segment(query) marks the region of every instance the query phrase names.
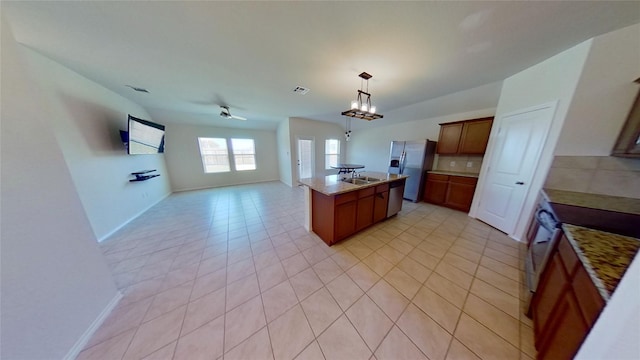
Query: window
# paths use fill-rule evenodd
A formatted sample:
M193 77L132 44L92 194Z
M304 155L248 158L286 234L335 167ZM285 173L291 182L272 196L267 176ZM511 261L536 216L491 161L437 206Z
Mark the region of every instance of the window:
M198 140L204 171L206 173L230 172L229 155L227 144L227 140L223 138L198 138Z
M232 149L236 171L255 170L256 168L254 139L231 139Z
M336 139L325 139L325 168L329 170L332 166L336 166L339 162L340 154L340 141Z

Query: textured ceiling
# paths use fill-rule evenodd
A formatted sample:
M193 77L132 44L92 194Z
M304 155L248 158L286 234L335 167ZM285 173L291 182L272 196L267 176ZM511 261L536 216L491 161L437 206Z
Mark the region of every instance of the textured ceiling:
M3 15L11 24L16 40L145 107L156 121L273 129L278 122L291 116L345 123L339 112L346 110L360 85L359 72L366 71L373 75L368 85L374 102L381 114L402 113L402 108L431 99L499 81L587 39L640 21L640 2L532 1L506 2L471 1L411 2L318 2L96 1L71 2L51 1L1 1ZM246 122L219 118L220 104L229 105L232 113L248 118ZM366 126L414 119L400 116L387 116ZM496 107L497 94L486 95L487 107ZM305 96L292 93L295 86L311 88ZM125 84L149 89L150 94L136 93Z

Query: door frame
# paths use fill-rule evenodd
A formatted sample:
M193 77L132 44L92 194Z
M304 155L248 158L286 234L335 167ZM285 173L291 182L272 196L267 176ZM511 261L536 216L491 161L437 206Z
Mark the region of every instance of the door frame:
M524 113L540 110L547 108L551 109L551 119L547 125L546 135L538 161L533 172L533 176L529 181L530 186L525 194L523 203L520 208L518 219L515 224L513 232L506 235L518 241L523 241L527 226L533 214L534 208L540 191L546 179L549 170L553 161L555 146L558 140L562 126L563 121L558 121L557 117L559 100L555 100L548 102L515 110L498 116L492 128L487 149L481 169L469 216L476 219L479 209L479 205L486 183L490 164L496 150L496 135L500 129L504 118Z
M293 183L296 184L300 178L300 165L297 164L300 160L300 155L299 140L308 140L312 142L311 147L311 177L315 177L315 151L315 137L309 136L296 136L295 147L295 158L294 162L296 170L294 173L295 174L295 178Z

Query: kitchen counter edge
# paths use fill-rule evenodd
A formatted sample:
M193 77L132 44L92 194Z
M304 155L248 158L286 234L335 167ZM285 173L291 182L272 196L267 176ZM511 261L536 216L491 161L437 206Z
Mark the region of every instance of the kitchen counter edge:
M381 179L381 181L372 182L368 184L357 185L341 181L342 178L349 178L350 174L329 175L324 177L306 178L298 180L299 184L306 186L325 195L331 196L358 190L370 187L393 182L410 177L406 175L382 173L380 172L361 172L358 176L366 176L374 178Z
M591 279L605 301L608 302L612 294L622 278L631 262L637 254L640 247L640 239L606 232L585 227L569 224L562 224L563 231ZM599 268L595 267L594 263L601 263L602 251L602 247L607 247L604 252L609 252L618 253L617 262L623 261L624 269L622 269L618 266L609 265L609 269L603 269L601 264ZM623 258L619 252L625 242L626 243L627 251L631 252L627 258ZM615 285L607 287L604 281L615 281ZM593 249L593 243L600 247L600 254L597 249ZM610 279L602 279L607 276ZM636 249L629 249L629 247L633 247ZM583 246L579 245L584 242ZM586 251L582 249L585 247Z

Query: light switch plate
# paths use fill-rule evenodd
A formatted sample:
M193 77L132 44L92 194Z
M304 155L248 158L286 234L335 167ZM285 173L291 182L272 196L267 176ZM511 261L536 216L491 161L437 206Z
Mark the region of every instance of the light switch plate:
M450 167L455 167L455 161L451 161L450 163Z
M471 168L473 165L474 164L470 161L468 161L466 165L467 168Z

